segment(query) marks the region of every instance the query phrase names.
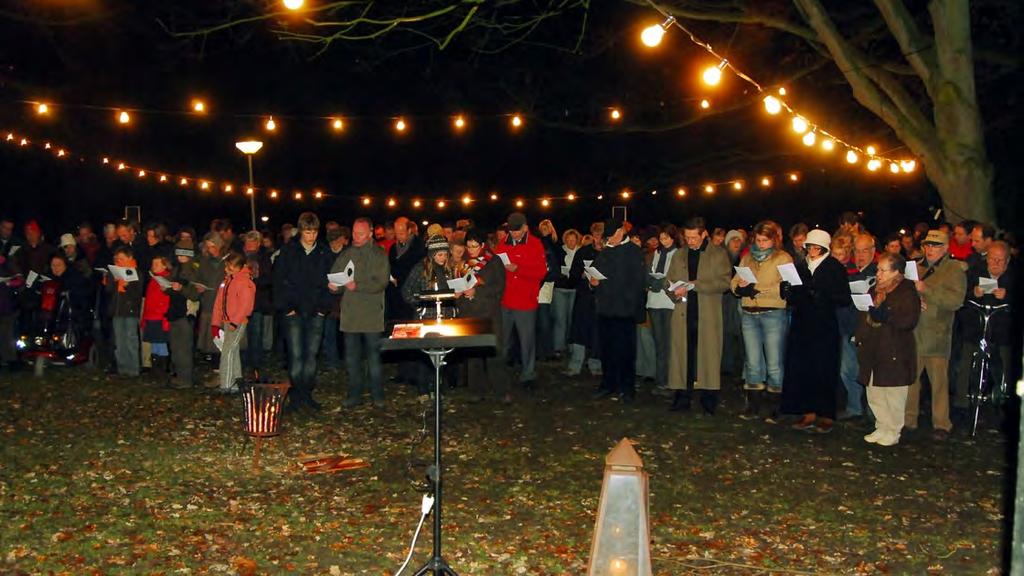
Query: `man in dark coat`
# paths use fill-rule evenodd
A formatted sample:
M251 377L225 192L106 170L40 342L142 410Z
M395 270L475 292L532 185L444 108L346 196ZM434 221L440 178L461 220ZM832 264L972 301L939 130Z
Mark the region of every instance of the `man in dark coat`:
M852 305L845 267L837 260L829 256L830 235L822 230L816 229L808 233L805 243L808 258L796 266L802 282L801 286L790 286L784 282L781 287L783 297L788 300L792 315L787 346L781 411L787 414L799 414L804 417L794 425L794 429L822 433L830 432L836 415L836 389L839 383L840 352L839 329L836 311L840 307Z
M582 246L577 250L570 267L568 278L576 293L567 340L569 344L569 358L567 367L563 374L567 376L579 376L586 358L591 375L599 376L603 374L600 364L600 350L594 296L588 280L583 274L584 268L588 262L592 263L605 245L598 239L603 236L604 222L596 222L591 225L590 232L593 238L599 238L591 244Z
M389 267L390 271L388 284L385 291L385 318L390 321L409 320L416 317L416 312L403 298L402 289L412 269L426 257L426 248L421 238L415 234L415 224L406 217L398 217L394 223L395 240L388 250ZM398 380L411 384L415 382L419 373L419 352L395 354L403 359L398 363Z
M599 397L606 397L618 393L624 402L632 402L635 396L637 341L636 325L645 320L646 290L646 268L642 249L628 239L623 222L610 221L605 224L605 233L611 232L605 247L593 262L591 266L607 278L601 281L591 275L589 282L594 291L597 316L601 341L603 374Z

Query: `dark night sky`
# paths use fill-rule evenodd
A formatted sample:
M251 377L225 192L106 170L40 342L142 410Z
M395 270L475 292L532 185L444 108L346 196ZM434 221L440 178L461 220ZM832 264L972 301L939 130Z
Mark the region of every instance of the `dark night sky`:
M157 18L182 31L223 17L223 3L81 1L79 9L102 17L73 26L52 27L0 18L0 126L23 129L40 140L53 138L92 158L104 153L136 164L242 183L246 164L232 146L238 136L260 133L267 144L256 160L257 185L279 187L283 195L320 186L332 196L321 203L261 200L260 212L278 224L313 206L323 217L350 220L362 210L356 198L367 193L377 198L370 214L385 218L384 196L456 199L467 190L478 198L497 190L504 200L496 206L475 206L467 214L491 223L510 210L512 197L562 196L572 188L590 200L549 210L559 222L576 225L607 215L611 202L593 199L600 192L608 198L627 185L638 193L629 203L636 222L655 222L700 213L717 225L746 225L768 216L788 224L801 217L829 228L841 209L862 209L879 230L921 219L937 200L923 176L892 178L845 167L838 153L832 160L804 150L783 119L767 116L758 101L672 130L636 131L637 126L666 127L701 115L694 100L710 96L718 111L752 99L747 86L733 77L712 93L697 85L697 72L710 58L679 35L671 36L657 52L642 51L636 38L639 28L657 18L648 10L612 0L593 3L580 56L537 44L573 47L581 22L578 10L547 21L525 42L491 56L472 49L482 33L473 30L445 50L411 49L412 35L397 32L377 42L337 43L317 58L308 46L276 40L267 22L209 38L204 44L172 38L157 22ZM76 165L2 145L0 167L4 176L0 212L66 225L81 219L110 220L128 203L142 204L144 217L200 225L213 216L228 216L240 226L248 220L245 198L141 183L91 163ZM890 131L855 104L831 63L790 84L794 106L854 142L877 142L883 149L898 145ZM798 41L764 30L705 23L692 26L760 82L781 82L814 63L814 56ZM801 183L762 191L721 191L709 198L693 191L684 202L672 197L676 185L799 170ZM990 150L999 170L1012 151L1005 136L1017 121L1004 119L1019 94L1019 82L1001 79L1014 90L986 100L986 118L1001 118L990 137ZM194 95L201 95L213 111L207 118L175 114L139 114L129 131L115 128L112 112L60 107L69 103L181 111ZM41 123L19 99L45 99L57 105L55 117ZM450 113L467 112L472 129L458 137L450 129ZM398 139L389 128L389 117L401 114L410 119L411 133ZM336 114L349 118L344 136L332 135L321 117ZM520 134L509 133L505 113L524 111L528 126ZM278 135L261 134L258 116L271 113L281 121ZM621 106L627 118L621 127L607 131L607 106ZM421 218L454 219L461 210L448 208L443 215L425 209ZM3 2L4 10L23 12L24 3ZM67 17L65 13L44 10L38 14Z

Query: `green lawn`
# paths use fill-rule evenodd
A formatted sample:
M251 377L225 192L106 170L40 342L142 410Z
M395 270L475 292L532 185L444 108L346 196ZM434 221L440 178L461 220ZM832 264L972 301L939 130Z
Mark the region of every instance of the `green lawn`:
M513 406L473 402L466 388L446 393L446 556L460 574L584 574L602 480L603 457L623 435L634 439L650 473L650 506L655 574L976 574L999 573L1004 535L1004 491L1008 476L1005 439L989 430L973 441L957 433L949 443L935 445L924 431L891 449L867 446L861 428L840 425L826 437L738 419L739 393L728 392L719 416L667 413L665 400L642 391L635 406L590 399L594 382L551 377L556 367L545 364L535 397L519 396ZM251 471L251 443L242 451L240 400L156 388L78 368L49 370L41 381L23 373L0 380L0 574L393 574L403 559L419 513L420 495L412 484L423 477L423 467L409 462L430 459L432 442L419 440L427 407L409 388L390 385L388 410L341 410L343 374L322 373L318 395L326 408L319 417L285 420L285 434L266 443L262 471ZM346 453L369 460L370 468L328 475L305 475L296 462L299 454ZM426 560L431 543L428 519L411 567Z

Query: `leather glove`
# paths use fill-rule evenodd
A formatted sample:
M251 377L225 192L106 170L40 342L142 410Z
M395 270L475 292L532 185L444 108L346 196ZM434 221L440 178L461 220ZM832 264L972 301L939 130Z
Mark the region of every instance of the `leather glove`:
M752 298L756 297L760 292L756 289L755 284L749 284L744 287L736 287L735 293L739 296L743 297Z
M790 283L786 281L782 281L779 286L780 296L783 300L787 300L790 296L792 291L792 287Z
M889 308L884 306L880 307L875 307L873 306L869 308L868 313L872 320L878 323L883 323L887 321L889 317Z

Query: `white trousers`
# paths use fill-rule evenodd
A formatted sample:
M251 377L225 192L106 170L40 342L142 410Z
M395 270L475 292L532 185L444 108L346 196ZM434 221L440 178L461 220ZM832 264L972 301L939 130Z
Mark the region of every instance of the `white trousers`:
M873 377L867 388L867 399L876 420L876 429L893 441L898 441L905 421L905 409L908 396L909 386L889 387L873 386Z

